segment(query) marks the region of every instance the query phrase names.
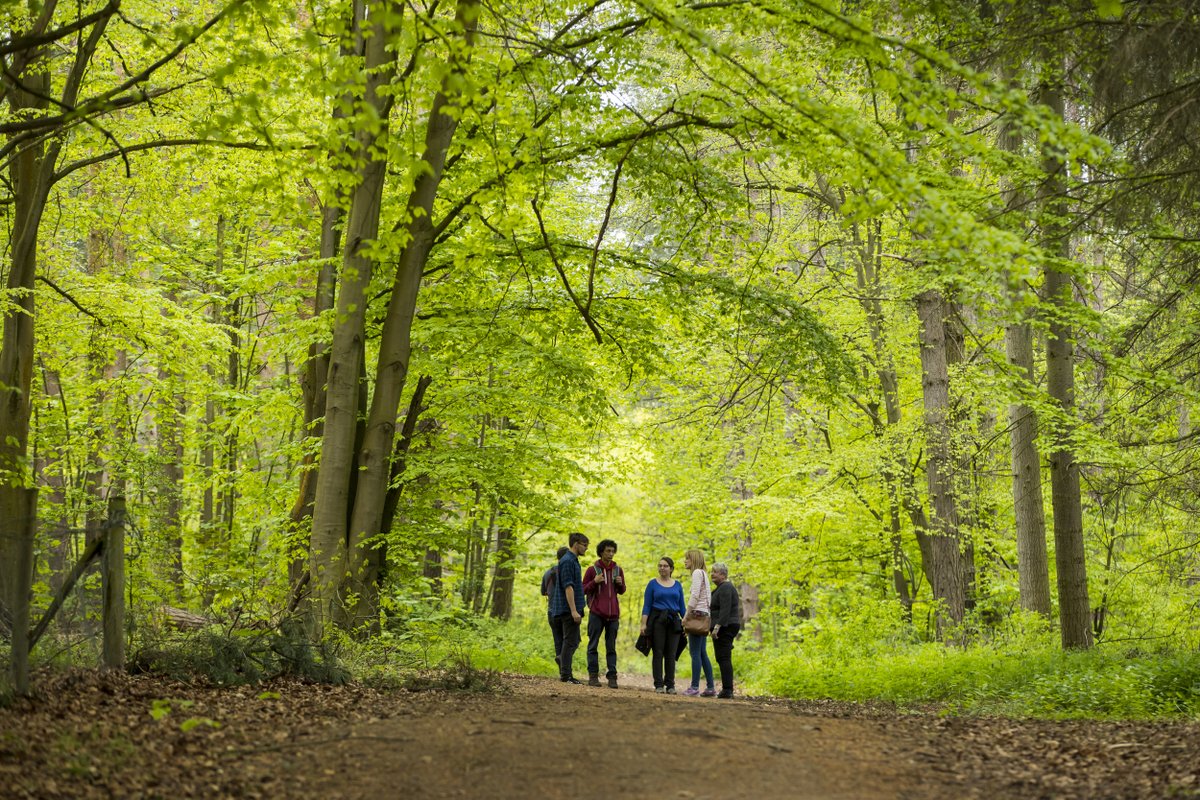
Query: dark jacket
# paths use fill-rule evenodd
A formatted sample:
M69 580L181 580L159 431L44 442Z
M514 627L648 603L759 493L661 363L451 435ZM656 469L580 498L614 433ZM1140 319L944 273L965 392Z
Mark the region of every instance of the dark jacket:
M584 572L583 589L588 599L588 607L593 614L606 619L620 618L619 595L625 593L626 589L623 572L614 561L605 570L602 560L598 560ZM599 570L603 570L605 579L602 583L595 580ZM622 582L618 585L613 579L618 575L622 575Z
M712 590L710 607L711 621L712 626L723 626L741 623L741 612L739 596L731 581L727 580Z

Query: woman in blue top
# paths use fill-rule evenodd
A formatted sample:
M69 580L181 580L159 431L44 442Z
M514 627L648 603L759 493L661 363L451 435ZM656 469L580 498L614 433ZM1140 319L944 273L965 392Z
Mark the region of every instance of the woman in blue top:
M680 584L672 578L674 564L671 558L663 556L658 563L658 577L649 581L644 594L641 624L641 633L648 633L652 648L652 668L656 692L674 694L675 665L682 628L682 617L686 610L682 588Z

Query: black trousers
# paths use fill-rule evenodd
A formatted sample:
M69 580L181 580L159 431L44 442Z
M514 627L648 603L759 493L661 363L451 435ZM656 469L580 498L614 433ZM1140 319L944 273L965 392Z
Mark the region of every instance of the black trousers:
M573 677L573 657L580 643L580 623L575 622L570 612L552 618L552 624L557 631L556 641L562 641L558 653L560 679L565 680Z
M562 629L555 623L555 618L550 616L548 612L547 617L548 624L551 630L552 634L554 648L554 657L557 665L559 662L559 654L562 648Z
M606 618L590 612L588 620L588 633L589 641L586 652L589 675L599 675L599 645L602 638L605 644L606 664L607 669L606 676L610 678L617 678L617 656L616 647L620 618Z
M722 687L721 694L727 696L731 696L733 691L733 671L731 657L734 641L740 630L740 624L733 623L721 626L720 635L713 638L713 644L714 654L720 674Z
M679 640L682 633L681 622L678 614L672 612L652 611L647 620L647 626L652 648L651 659L655 689L662 687L673 689L675 684L675 671Z

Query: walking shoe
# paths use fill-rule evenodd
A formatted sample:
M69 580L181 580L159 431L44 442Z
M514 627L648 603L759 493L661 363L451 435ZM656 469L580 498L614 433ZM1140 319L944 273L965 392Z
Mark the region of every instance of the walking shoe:
M673 686L671 687L667 687L666 690L665 690L667 694L676 694L676 690Z
M702 697L715 697L717 693L714 688L708 688L699 694Z
M619 688L618 687L617 679L614 675L613 677L608 677L607 680L608 688L615 689Z
M599 678L597 674L589 675L588 685L594 687L600 687L601 685Z
M681 694L688 696L698 696L700 693L698 687L690 687Z
M665 687L660 686L656 686L654 690L656 694L657 693L664 693L667 691Z
M573 677L566 677L564 678L560 678L560 681L566 683L578 685L582 685L581 681Z
M728 693L722 691L715 696L719 699L732 699L733 696L732 692Z

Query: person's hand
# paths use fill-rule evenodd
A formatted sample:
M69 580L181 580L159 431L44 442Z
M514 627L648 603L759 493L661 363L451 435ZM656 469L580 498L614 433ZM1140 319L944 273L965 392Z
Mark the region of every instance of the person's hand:
M640 634L638 635L645 635L646 633L646 628L643 624L640 629Z
M623 576L619 574L618 574L614 576L614 581L619 584L623 585L624 581L623 580Z
M595 575L594 579L593 579L595 583L605 583L605 572L602 570L598 570Z
M714 639L718 637L720 629L720 625L715 625L712 630L712 635Z
M582 619L581 615L577 612L572 611L572 617L575 624L580 624Z

